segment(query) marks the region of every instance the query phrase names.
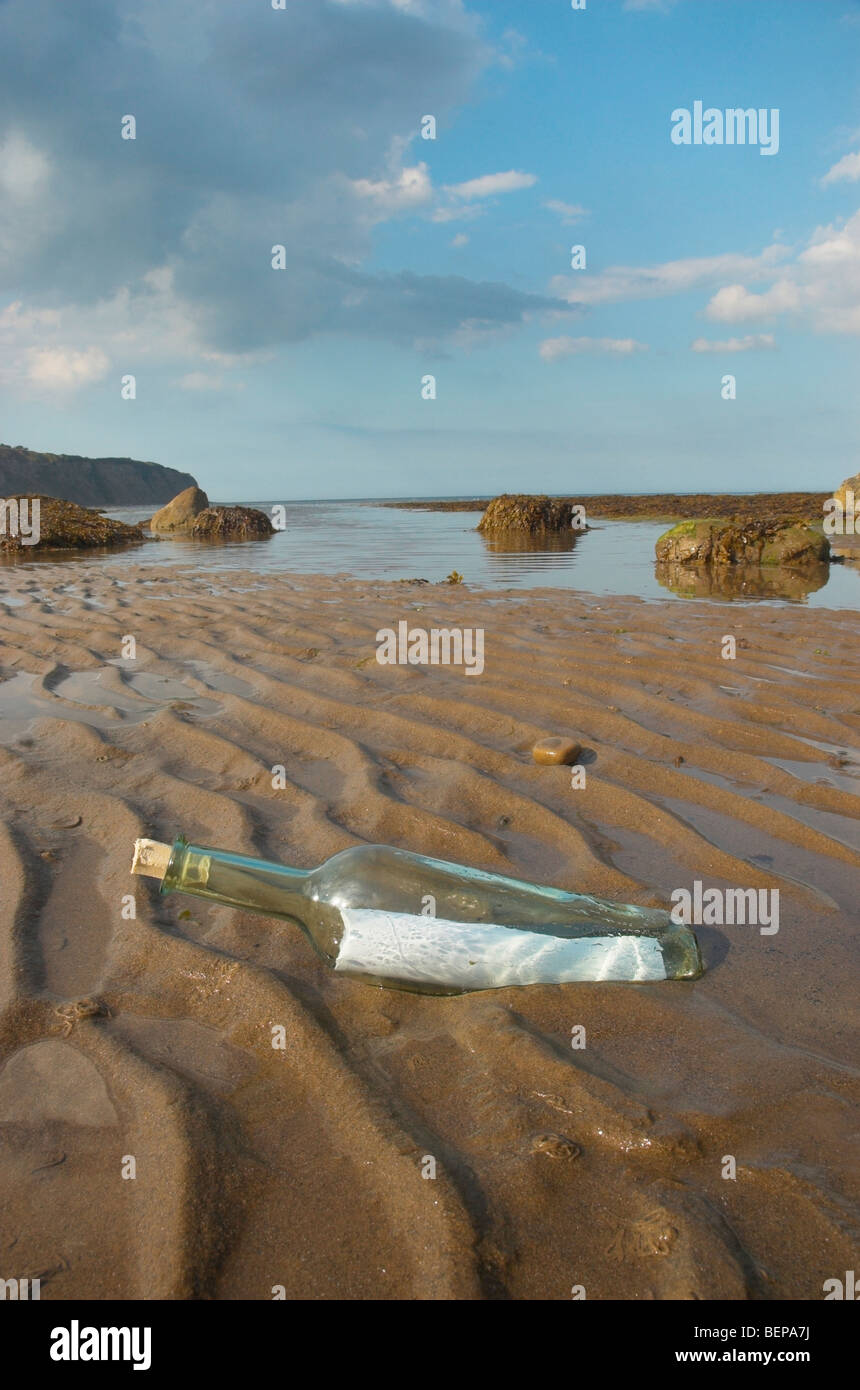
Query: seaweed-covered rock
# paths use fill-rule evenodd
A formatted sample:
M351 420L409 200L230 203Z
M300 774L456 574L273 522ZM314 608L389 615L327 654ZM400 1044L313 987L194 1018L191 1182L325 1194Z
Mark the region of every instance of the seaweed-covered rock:
M273 535L275 530L268 516L258 509L239 506L211 506L196 515L189 534L196 539L235 540L261 539Z
M567 497L571 504L583 505L591 517L607 519L664 520L667 525L688 516L721 518L740 516L765 520L802 520L812 524L821 519L824 503L831 494L826 492L782 492L745 494L712 493L684 494L591 494ZM380 505L401 509L446 512L483 511L488 507L490 498L386 501ZM855 496L860 495L855 485Z
M844 510L848 510L848 502L847 495L849 491L853 494L853 507L855 515L860 515L860 472L852 477L847 478L841 485L834 494Z
M36 494L27 496L29 503L26 516L20 505L25 500L22 494L14 500L18 510L16 515L10 510L12 499L6 499L3 515L3 529L0 533L0 550L25 555L33 551L83 549L119 546L127 544L141 544L145 538L139 528L110 518L66 500ZM25 536L10 533L14 530L27 530L36 533L35 502L38 502L38 541L34 544L24 544Z
M156 532L187 532L191 527L196 517L209 506L209 500L205 492L195 486L184 490L154 514L149 523L150 528Z
M833 498L840 504L838 509L833 508L831 498L825 502L825 517L824 528L830 539L832 558L860 563L860 473L846 479L834 493Z
M679 523L661 536L655 545L658 563L718 567L737 564L757 566L784 566L794 568L826 562L830 554L829 542L820 530L800 522L748 520L737 518L729 520L690 520Z
M541 495L503 494L493 499L487 507L477 528L481 532L507 532L516 531L531 534L569 530L572 525L573 507L570 501Z

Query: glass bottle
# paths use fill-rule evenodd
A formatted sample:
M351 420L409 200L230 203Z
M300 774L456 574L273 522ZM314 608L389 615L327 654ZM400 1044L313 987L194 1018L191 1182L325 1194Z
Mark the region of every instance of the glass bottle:
M298 924L333 970L379 985L441 995L540 982L690 980L702 974L698 942L689 928L672 922L668 911L621 904L490 873L386 846L360 845L337 853L319 867L305 871L230 852L189 844L180 836L172 847L149 840L137 840L132 872L161 878L161 892L179 892Z

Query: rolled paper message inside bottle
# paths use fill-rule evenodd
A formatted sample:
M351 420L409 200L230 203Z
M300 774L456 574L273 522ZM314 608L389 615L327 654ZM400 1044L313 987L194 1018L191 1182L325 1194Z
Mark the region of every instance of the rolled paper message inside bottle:
M440 994L541 983L694 979L702 973L702 962L696 937L687 927L673 922L667 911L617 903L489 873L386 846L358 846L342 851L314 870L301 870L222 850L189 844L181 836L172 846L149 840L136 841L132 872L161 879L161 892L177 891L297 924L333 969L377 985Z

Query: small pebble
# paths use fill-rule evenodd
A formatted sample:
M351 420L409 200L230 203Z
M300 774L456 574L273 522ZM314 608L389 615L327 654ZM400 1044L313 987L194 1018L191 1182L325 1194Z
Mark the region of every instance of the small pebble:
M541 764L574 764L582 752L581 745L572 739L559 737L551 737L538 740L533 746L532 755L535 762Z
M569 1160L580 1156L582 1152L581 1147L563 1135L549 1133L536 1136L531 1145L531 1151L536 1154L541 1153L553 1158L563 1158Z
M72 829L82 824L82 817L79 815L67 815L59 818L51 822L51 825L56 828L65 828Z

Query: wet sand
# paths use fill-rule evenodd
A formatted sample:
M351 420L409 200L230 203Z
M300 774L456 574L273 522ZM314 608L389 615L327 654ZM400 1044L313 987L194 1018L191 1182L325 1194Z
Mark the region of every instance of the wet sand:
M85 563L4 570L0 661L0 875L0 1278L41 1277L42 1297L270 1299L279 1285L290 1299L566 1299L581 1285L590 1299L821 1299L823 1282L857 1266L856 951L860 771L857 618L845 612L596 598L549 590L479 592L461 587L231 574L145 569L130 561L120 574ZM294 928L157 890L128 874L133 839L176 835L307 867L358 841L378 842L640 905L664 905L679 886L779 888L780 932L766 937L750 926L698 928L708 971L697 983L539 986L440 999L375 989L331 973ZM375 633L404 619L414 626L484 628L485 672L378 665ZM587 787L571 789L571 767L534 764L532 743L556 735L582 743ZM725 633L739 639L736 661L720 658ZM125 636L137 639L136 661L121 659ZM271 769L285 766L287 788L273 790ZM586 1027L585 1050L570 1047L576 1025ZM274 1026L286 1029L286 1049L271 1048Z

